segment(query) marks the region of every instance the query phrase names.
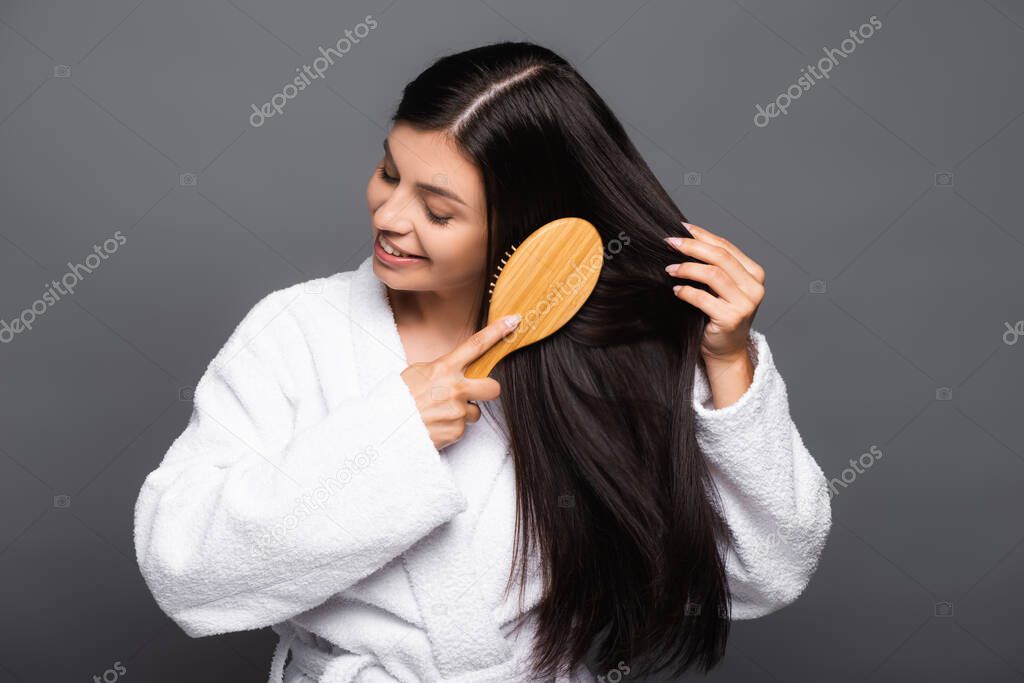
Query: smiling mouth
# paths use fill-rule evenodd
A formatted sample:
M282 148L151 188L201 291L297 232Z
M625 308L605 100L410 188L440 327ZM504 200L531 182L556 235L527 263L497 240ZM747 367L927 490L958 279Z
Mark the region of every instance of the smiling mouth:
M379 234L377 241L379 245L384 251L390 255L403 258L418 258L422 259L426 257L413 254L406 253L399 250L394 247L387 242L382 234Z

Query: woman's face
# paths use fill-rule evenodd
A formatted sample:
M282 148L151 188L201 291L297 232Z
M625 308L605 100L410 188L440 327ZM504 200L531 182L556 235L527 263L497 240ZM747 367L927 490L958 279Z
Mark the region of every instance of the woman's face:
M374 238L373 268L376 276L392 289L430 291L483 286L486 263L486 215L483 182L479 169L465 157L441 133L420 131L400 122L395 124L384 143L382 162L370 178L366 191ZM386 252L384 245L409 256L397 258Z

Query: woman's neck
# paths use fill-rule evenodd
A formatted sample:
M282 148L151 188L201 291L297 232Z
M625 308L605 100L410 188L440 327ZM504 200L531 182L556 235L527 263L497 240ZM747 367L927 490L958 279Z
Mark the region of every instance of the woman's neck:
M417 291L404 291L387 288L387 293L395 318L396 324L399 328L428 336L448 344L453 348L475 331L476 314L479 309L479 287L474 286L455 290Z

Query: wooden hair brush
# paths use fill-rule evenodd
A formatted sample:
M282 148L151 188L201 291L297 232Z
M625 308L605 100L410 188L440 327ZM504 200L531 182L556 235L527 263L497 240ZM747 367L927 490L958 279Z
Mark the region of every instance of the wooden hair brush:
M573 317L590 295L598 279L603 262L603 245L599 234L591 223L581 218L567 217L549 222L532 233L522 242L506 253L490 283L488 324L506 315L519 314L522 318L518 327L499 341L464 370L466 378L485 378L502 358L518 349L534 343L554 333Z

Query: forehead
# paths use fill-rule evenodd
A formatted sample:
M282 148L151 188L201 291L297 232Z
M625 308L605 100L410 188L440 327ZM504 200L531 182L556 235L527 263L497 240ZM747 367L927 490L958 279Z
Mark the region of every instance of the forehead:
M456 145L450 137L440 132L419 130L405 123L400 122L395 124L385 140L385 148L390 154L403 176L414 182L419 182L439 186L456 193L471 207L482 207L484 194L482 176L478 168Z

